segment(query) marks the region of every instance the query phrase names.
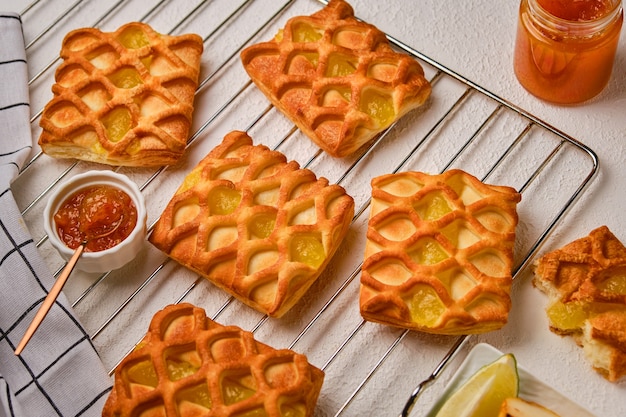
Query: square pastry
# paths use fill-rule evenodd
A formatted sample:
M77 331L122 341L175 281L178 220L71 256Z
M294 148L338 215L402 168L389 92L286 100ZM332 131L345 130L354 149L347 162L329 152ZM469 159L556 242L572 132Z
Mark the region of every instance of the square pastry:
M507 321L511 303L510 297L515 231L518 220L516 207L522 196L512 187L485 184L466 172L459 170L451 170L439 175L433 175L417 172L405 172L380 176L372 180L372 198L364 260L362 267L360 294L360 312L366 320L425 332L443 334L460 334L481 333L501 328Z
M250 137L243 132L234 131L226 135L222 143L209 153L187 176L165 209L149 238L150 242L180 263L196 271L218 286L257 310L274 317L280 317L297 302L323 271L346 234L354 214L354 201L341 186L329 184L326 178L317 178L312 171L300 168L296 161L287 162L285 155L261 145L253 145Z
M295 416L312 417L325 374L309 363L305 356L288 349L276 349L255 340L253 334L234 326L223 326L206 317L204 310L190 304L168 305L155 314L145 337L129 355L116 367L114 385L103 409L102 417L159 416L191 417L196 416L263 416L272 417Z
M40 120L41 132L38 143L44 153L56 158L73 158L118 166L158 166L175 164L184 153L192 120L193 103L198 81L203 42L197 34L174 36L159 34L146 24L133 22L125 25L114 32L103 32L94 28L76 29L64 38L60 54L63 61L55 73L55 83L52 87L53 97L45 107Z
M253 81L275 106L279 109L322 149L334 157L342 157L350 155L409 111L422 105L430 95L431 88L419 63L408 55L395 52L384 34L374 26L356 19L351 6L342 0L331 0L326 7L310 16L292 17L273 40L250 46L240 53L243 66Z

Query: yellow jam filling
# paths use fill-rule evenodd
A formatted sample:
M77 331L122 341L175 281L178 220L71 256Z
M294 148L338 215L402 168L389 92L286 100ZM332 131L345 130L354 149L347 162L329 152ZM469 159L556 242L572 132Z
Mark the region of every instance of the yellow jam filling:
M313 67L317 67L319 60L319 54L317 53L309 52L306 52L299 54L303 56L312 64Z
M366 113L374 119L380 127L386 127L391 124L395 116L395 111L391 97L380 93L373 90L365 91L361 98L360 109L362 112Z
M108 114L102 120L108 139L113 142L117 142L121 140L132 127L132 121L130 111L124 107L117 107Z
M201 178L201 169L195 169L189 173L184 179L177 193L181 193L186 191L198 184Z
M151 66L153 59L152 55L150 55L148 56L140 59L140 60L145 67L145 68L149 70Z
M616 308L616 304L605 302L571 301L569 302L556 301L547 308L546 312L553 327L566 332L573 331L577 331L583 328L585 321L591 319L595 316ZM605 293L618 296L626 294L626 276L618 273L599 283L598 284L598 289Z
M429 221L437 220L452 211L446 199L443 196L437 195L432 198L430 203L423 214L423 219Z
M626 295L626 273L623 275L619 275L613 276L605 280L601 284L597 285L600 290L613 294Z
M144 361L136 364L130 367L127 371L127 375L130 381L131 382L143 385L152 387L156 387L158 383L158 377L151 361Z
M568 303L556 302L547 308L547 314L553 326L561 330L568 331L576 330L582 328L584 322L587 318L588 314L583 303L581 302L572 302Z
M295 42L315 42L321 39L323 35L323 31L308 24L304 23L298 23L293 25L292 29L293 33L292 40Z
M203 407L207 409L212 409L212 401L209 394L207 384L202 384L186 389L182 390L177 394L177 398L179 402L186 401Z
M241 200L241 194L236 190L226 187L217 187L211 191L209 197L209 205L211 214L216 215L225 215L234 212Z
M252 388L244 384L242 380L234 377L226 377L222 380L221 385L223 398L226 405L230 405L247 399L254 395L256 391Z
M291 404L282 404L280 407L280 412L282 417L305 417L306 413L303 405L299 405Z
M188 362L184 361L179 361L167 358L169 359L166 362L167 366L167 370L170 380L175 381L186 377L192 375L197 372L199 368Z
M134 68L126 67L117 71L109 76L109 78L114 85L119 88L125 89L129 89L141 84L143 84L141 77L137 71Z
M411 258L416 262L422 265L433 265L438 263L448 258L449 256L437 242L431 239L427 239L423 242L422 242L419 248L411 253Z
M119 35L118 40L123 46L129 49L138 49L149 44L148 36L139 28L134 27L130 27L125 30Z
M275 216L267 214L261 214L254 217L250 224L249 228L250 234L254 237L262 239L269 237L273 230L275 225Z
M346 57L337 54L333 54L329 57L328 66L326 72L326 76L331 77L337 77L344 76L352 74L356 71L357 65L357 61L355 60L346 59Z
M267 414L264 408L258 408L256 409L250 410L236 415L236 417L267 417Z
M323 245L319 239L313 236L302 235L294 238L291 242L291 257L293 261L304 263L314 268L318 268L324 261L326 256Z
M434 290L430 287L426 286L421 286L415 293L409 303L409 307L412 321L420 325L427 326L429 327L434 325L438 320L441 315L445 311L445 307Z
M91 146L91 150L96 154L103 155L107 152L106 151L99 142L94 142Z

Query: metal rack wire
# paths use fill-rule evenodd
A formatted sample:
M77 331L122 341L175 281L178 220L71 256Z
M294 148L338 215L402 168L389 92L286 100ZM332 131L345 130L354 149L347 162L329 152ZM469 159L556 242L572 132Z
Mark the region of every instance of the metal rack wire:
M598 159L591 149L559 130L424 55L399 40L388 36L392 45L420 60L433 86L433 100L428 106L401 119L354 157L334 161L312 145L264 99L237 65L239 52L250 43L267 38L291 16L316 10L326 1L298 0L275 2L244 1L228 7L221 18L207 25L204 19L220 6L201 2L187 10L165 0L157 2L141 16L126 16L124 10L132 0L121 0L89 14L94 27L114 27L117 21L135 20L170 26L169 34L197 31L204 34L204 44L212 46L211 58L203 61L204 72L197 91L194 130L188 141L188 160L179 166L149 171L116 169L134 178L151 203L150 231L162 207L187 172L230 129L246 130L257 141L284 152L289 158L343 186L355 198L356 210L349 236L325 273L290 315L277 321L253 312L151 248L128 267L98 276L79 276L67 293L111 372L127 352L134 347L153 312L167 304L189 300L207 309L213 319L247 328L271 345L295 349L304 353L328 375L319 404L319 415L364 415L361 410L386 410L380 415L399 414L407 417L423 391L433 383L466 343L469 337L428 339L405 330L391 329L365 322L358 314L358 280L369 202L369 178L380 174L408 170L442 172L452 167L463 168L487 182L510 184L524 195L520 210L522 222L516 249L515 278L530 263L544 241L589 186L598 169ZM87 169L107 169L83 162L53 161L36 150L16 182L18 202L33 234L41 230L39 218L45 196L67 177ZM50 45L70 26L81 27L79 15L89 0L78 0L59 13L57 18L27 41L28 58L39 62L30 81L34 103L45 103L44 87L49 88L58 58L42 62L37 45ZM400 376L410 385L387 403L374 405L368 392L387 388ZM434 344L421 359L426 369L434 369L425 375L404 370L405 359L428 344ZM46 244L47 237L43 233L37 245L58 275L64 264ZM247 13L258 17L258 25L241 32L237 23ZM551 198L552 211L534 210L533 199ZM43 7L37 0L22 11L26 26L30 17ZM31 118L33 136L38 138L40 110ZM342 376L350 370L352 378L348 385ZM136 340L121 337L120 333L136 335ZM167 14L174 23L157 20ZM369 346L366 353L363 348L366 339ZM358 372L352 369L358 361Z

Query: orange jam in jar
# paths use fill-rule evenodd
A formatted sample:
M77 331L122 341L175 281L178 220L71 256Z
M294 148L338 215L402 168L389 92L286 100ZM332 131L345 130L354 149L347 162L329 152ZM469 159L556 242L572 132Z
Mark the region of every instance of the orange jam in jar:
M603 90L610 78L623 20L622 0L521 0L514 58L514 68L516 76L523 87L540 99L559 104L575 104L591 99Z

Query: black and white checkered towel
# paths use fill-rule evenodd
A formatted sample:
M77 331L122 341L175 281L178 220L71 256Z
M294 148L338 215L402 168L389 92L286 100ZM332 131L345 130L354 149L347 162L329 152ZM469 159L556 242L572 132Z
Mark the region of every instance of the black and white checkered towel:
M40 255L23 221L9 186L28 156L32 146L26 58L20 17L16 14L0 12L0 416L50 417L55 416L99 416L111 385L111 381L88 336L74 315L63 293L29 343L19 357L13 353L35 313L55 280Z

